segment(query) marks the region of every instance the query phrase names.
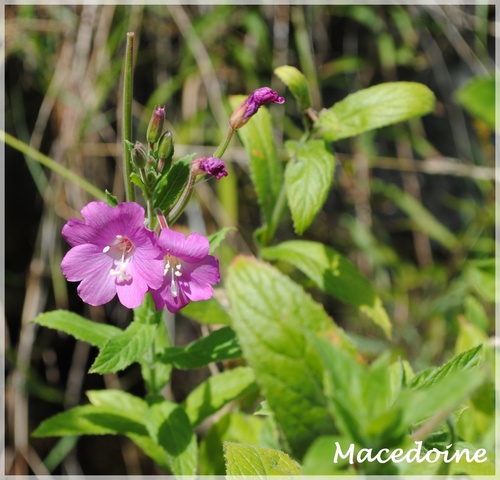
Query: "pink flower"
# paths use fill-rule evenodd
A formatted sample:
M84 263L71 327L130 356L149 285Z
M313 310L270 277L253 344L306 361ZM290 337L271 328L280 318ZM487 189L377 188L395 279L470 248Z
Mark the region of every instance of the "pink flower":
M220 280L220 276L218 260L209 254L209 242L205 237L197 233L192 233L186 238L183 234L167 228L163 228L160 234L159 245L164 254L164 279L161 287L151 292L157 309L162 309L165 305L170 312L175 313L192 301L206 300L212 297L213 293L212 285L217 284Z
M61 268L68 281L80 282L77 291L84 302L95 306L107 303L117 294L120 301L125 307L134 308L141 304L148 289L160 288L163 280L163 256L158 246L158 237L144 226L144 209L138 204L131 202L122 203L113 208L103 202L90 202L80 211L84 220L70 219L63 228L62 235L72 247L61 261Z
M209 175L215 176L217 180L228 175L225 167L225 163L221 159L213 157L204 157L197 159L191 163L191 168L193 172L197 175L203 174L205 173Z
M285 101L284 97L280 97L277 92L268 87L262 87L257 89L245 99L233 113L230 118L229 123L233 129L237 129L245 125L248 121L258 110L262 106L270 103L283 104Z

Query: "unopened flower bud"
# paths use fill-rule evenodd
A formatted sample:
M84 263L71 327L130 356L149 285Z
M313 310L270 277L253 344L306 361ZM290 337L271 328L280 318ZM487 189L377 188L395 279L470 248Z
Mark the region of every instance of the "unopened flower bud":
M156 106L151 117L149 124L147 129L146 138L149 144L155 144L159 140L162 133L163 126L165 115L165 108Z
M231 116L229 122L232 128L235 130L245 125L248 121L258 110L262 106L271 103L283 104L285 101L284 97L280 97L277 92L268 87L262 87L257 89L242 102L236 109Z
M138 168L144 168L146 165L148 161L148 157L147 153L143 144L137 141L131 151L131 154L133 162Z
M196 175L200 175L205 173L214 176L218 180L228 175L223 161L217 158L213 157L204 157L194 160L191 164L191 168L192 172Z
M162 136L159 142L158 151L158 157L161 159L167 160L173 156L174 150L174 145L173 138L172 134L170 130L167 130Z

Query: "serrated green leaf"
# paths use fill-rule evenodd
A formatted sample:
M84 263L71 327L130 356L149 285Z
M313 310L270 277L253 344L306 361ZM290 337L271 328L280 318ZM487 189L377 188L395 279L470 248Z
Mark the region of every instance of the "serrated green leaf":
M145 423L151 438L164 449L168 457L168 462L172 471L176 475L194 475L196 472L198 451L196 437L186 414L180 406L174 403L167 401L162 401L151 406L145 417Z
M148 409L148 404L142 399L136 396L121 390L113 389L106 390L95 390L87 391L86 393L92 405L99 407L109 407L127 415L128 418L141 422Z
M323 140L310 140L305 143L296 141L288 141L285 145L291 160L286 164L285 177L286 193L296 233L300 235L307 229L323 206L332 183L335 164L334 156Z
M431 368L419 373L413 378L409 384L409 387L413 389L420 389L427 388L432 385L439 382L443 379L455 372L459 371L461 372L475 368L484 362L483 346L479 345L457 355L447 363L438 368Z
M273 211L280 192L283 181L283 169L277 154L273 133L270 113L265 107L261 107L248 123L238 130L238 135L249 157L249 162L250 176L256 190L259 203L261 207L266 223L270 223ZM239 96L231 97L230 101L232 108L237 108L246 97Z
M231 370L225 371L220 374L210 377L191 392L183 403L183 406L190 421L194 427L228 403L256 388L255 380L255 376L252 369L248 367L238 367Z
M326 140L331 142L357 135L364 132L406 120L412 117L428 114L433 110L435 101L434 94L424 85L412 82L388 82L365 89L349 95L344 99L334 105L329 109L320 112L318 120L315 124L318 133Z
M278 450L267 448L230 442L224 442L224 452L226 467L226 478L240 478L240 476L254 476L258 477L270 475L291 476L300 475L300 466L285 453Z
M213 253L219 246L225 238L227 234L231 231L235 231L237 229L234 227L229 226L231 227L225 227L214 233L208 236L208 238L210 245L210 253L213 254Z
M308 85L306 78L296 67L285 65L275 69L274 72L289 89L297 101L298 105L299 111L303 112L312 106L312 103Z
M191 302L185 307L181 311L182 314L201 323L208 324L215 324L230 325L231 319L226 309L213 297L211 299L197 302Z
M453 249L459 244L454 234L434 217L416 198L392 184L387 183L377 179L372 181L372 191L382 194L391 200L407 214L415 228L425 233L448 249Z
M122 370L135 362L140 360L148 350L155 339L158 326L157 324L142 323L138 321L134 321L120 334L110 339L101 349L90 370L91 373L113 373Z
M456 99L472 116L485 121L493 130L495 127L495 77L487 77L485 78L474 78L461 87L456 93Z
M200 444L200 469L199 473L202 475L225 475L225 466L223 444L226 441L256 445L260 445L262 441L262 433L264 422L260 418L237 411L231 411L214 422L210 427Z
M431 417L439 411L450 412L461 404L460 403L483 383L485 379L485 371L477 368L464 370L455 370L433 383L431 383L422 388L402 391L397 402L403 410L403 425L411 426L423 420ZM445 421L446 416L443 415L442 422Z
M386 312L370 283L348 260L333 249L321 243L309 241L292 241L283 242L275 246L262 249L261 254L264 259L285 261L292 264L306 275L323 291L338 298L343 301L359 308L371 318L384 332L389 338L391 333L391 324Z
M86 405L82 405L71 409L56 415L42 422L39 426L32 434L37 437L77 435L130 434L147 435L147 432L143 424L135 418L131 418L128 414L108 405L104 406Z
M64 310L56 310L43 313L38 316L32 321L46 327L59 330L70 335L79 340L89 343L90 345L102 348L107 341L123 332L122 330L114 326L100 323L88 320L72 312Z
M173 206L180 196L186 184L187 184L190 173L190 164L196 154L190 154L180 159L172 165L167 174L160 179L153 193L153 204L154 208L158 208L164 212L169 210Z
M229 327L224 327L220 329L212 332L207 336L184 347L172 347L165 350L159 357L160 361L166 363L170 364L179 369L194 369L204 367L210 363L240 357L241 351L234 331Z
M326 334L331 333L344 348L350 346L343 333L326 313L301 287L269 265L248 257L237 257L228 271L227 292L231 307L232 323L247 361L254 370L257 381L294 453L300 457L317 436L335 431L332 420L327 411L322 389L323 375L320 360L308 337L308 333L313 332Z

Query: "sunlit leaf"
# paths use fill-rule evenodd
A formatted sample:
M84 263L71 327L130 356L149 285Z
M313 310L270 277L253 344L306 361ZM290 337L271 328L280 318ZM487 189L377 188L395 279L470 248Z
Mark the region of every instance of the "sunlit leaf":
M412 117L428 114L433 110L435 101L434 94L424 85L412 82L388 82L364 89L349 95L344 99L338 102L328 109L320 112L318 121L314 124L319 134L327 141L335 141L406 120Z
M223 372L215 376L211 376L192 391L183 403L183 406L193 426L197 425L231 401L243 395L256 388L255 380L255 376L252 369L248 367L237 367L237 368Z
M323 206L332 183L335 163L333 154L323 140L311 140L305 143L296 141L289 141L285 145L291 160L286 164L285 177L286 193L296 233L300 235L307 229Z
M262 258L270 260L278 260L290 263L307 275L319 288L343 301L359 308L377 324L381 327L385 334L389 337L391 333L391 323L385 310L370 283L347 259L330 247L317 242L293 240L262 249Z
M303 73L293 66L285 65L276 68L274 72L289 89L297 101L298 105L299 111L303 112L312 106L312 103L308 85L306 78Z
M106 342L112 338L124 332L120 329L111 325L99 323L95 321L88 320L72 312L64 310L56 310L43 313L38 316L32 321L46 327L59 330L68 334L79 340L84 341L93 346L103 347Z
M278 450L230 442L224 442L224 451L226 466L226 478L240 478L240 476L254 476L258 477L270 475L285 475L290 476L300 474L300 466L285 453Z
M239 257L232 264L228 275L227 292L231 306L232 325L236 332L246 360L254 370L257 381L294 453L300 457L317 436L334 432L335 428L327 410L322 390L323 375L320 360L315 348L308 339L308 333L328 334L345 349L350 345L341 331L318 303L313 300L301 287L272 267L253 258Z

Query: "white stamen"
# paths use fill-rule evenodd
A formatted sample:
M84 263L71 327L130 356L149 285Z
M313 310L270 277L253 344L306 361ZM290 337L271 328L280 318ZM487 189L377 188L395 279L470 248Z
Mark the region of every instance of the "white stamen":
M102 251L103 253L107 253L110 249L111 248L108 244L108 246L104 247Z

